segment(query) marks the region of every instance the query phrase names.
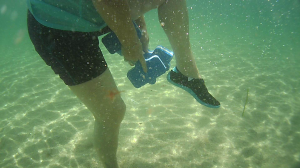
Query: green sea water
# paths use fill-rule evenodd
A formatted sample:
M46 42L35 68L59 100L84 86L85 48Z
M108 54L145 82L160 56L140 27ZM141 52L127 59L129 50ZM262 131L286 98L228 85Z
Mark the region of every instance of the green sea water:
M188 0L190 35L193 53L200 73L204 79L209 90L221 103L220 109L210 109L199 104L189 94L167 82L165 74L158 78L156 85L146 85L139 89L133 88L125 73L131 68L118 54L110 55L101 43L100 46L118 87L127 106L126 114L120 132L118 156L120 167L125 168L290 168L300 168L300 91L300 65L300 0L242 0L216 1ZM43 61L35 51L27 33L26 22L26 1L13 0L0 2L0 130L0 167L7 168L47 167L52 168L92 168L101 167L92 143L93 119L91 114ZM145 15L150 38L150 50L159 45L172 49L158 21L157 11L153 10ZM242 115L247 95L247 105L243 117ZM175 60L171 60L171 67L175 66Z

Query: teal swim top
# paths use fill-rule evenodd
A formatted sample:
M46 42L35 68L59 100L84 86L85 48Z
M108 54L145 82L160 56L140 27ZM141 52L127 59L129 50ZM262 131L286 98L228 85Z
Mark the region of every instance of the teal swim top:
M37 21L45 26L56 29L72 31L87 32L91 32L98 31L107 25L106 24L101 17L94 7L92 0L27 0L27 4L30 11L33 15Z

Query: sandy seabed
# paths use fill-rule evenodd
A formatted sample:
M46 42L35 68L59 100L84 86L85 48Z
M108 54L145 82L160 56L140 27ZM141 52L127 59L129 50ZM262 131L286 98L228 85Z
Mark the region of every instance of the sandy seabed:
M165 74L158 78L156 85L146 85L139 89L134 88L126 77L126 73L131 67L124 62L122 57L115 55L110 55L104 50L105 57L115 79L123 98L127 105L127 112L120 131L118 156L120 167L125 168L201 168L296 168L300 167L300 130L299 67L293 50L283 53L270 49L262 42L257 41L255 45L249 42L212 40L199 44L196 39L191 38L197 64L209 90L221 103L221 107L217 109L211 109L201 105L186 92L168 83ZM93 148L92 138L93 134L93 119L92 115L60 79L39 57L32 46L25 49L14 49L6 53L6 57L0 62L0 158L0 167L7 168L31 167L54 168L91 168L102 167ZM153 49L158 43L170 48L166 41L154 41L149 44ZM247 89L249 89L248 101L243 117L242 114L246 99ZM170 63L175 67L175 59Z

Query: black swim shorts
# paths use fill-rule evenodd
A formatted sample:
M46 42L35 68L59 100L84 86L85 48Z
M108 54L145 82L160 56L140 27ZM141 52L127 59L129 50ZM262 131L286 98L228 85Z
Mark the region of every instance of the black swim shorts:
M37 21L28 10L28 15L27 20L29 36L36 50L46 63L48 65L52 68L55 73L59 75L66 85L72 86L86 82L102 74L107 68L107 64L99 47L99 43L98 36L99 36L105 33L103 31L95 32L76 32L54 29L44 26Z

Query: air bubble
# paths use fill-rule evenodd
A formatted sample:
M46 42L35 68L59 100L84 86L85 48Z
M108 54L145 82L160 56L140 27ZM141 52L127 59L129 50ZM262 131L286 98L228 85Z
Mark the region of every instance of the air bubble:
M4 5L2 6L0 12L1 10L1 14L3 14L7 11L7 7L8 6Z

